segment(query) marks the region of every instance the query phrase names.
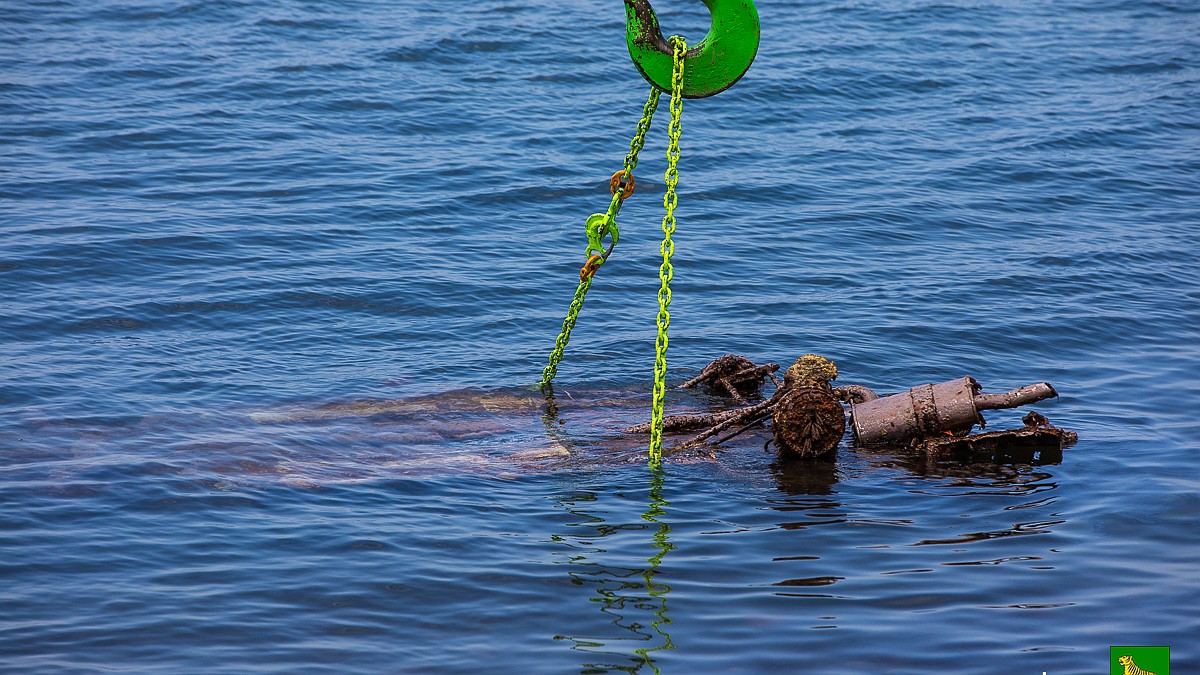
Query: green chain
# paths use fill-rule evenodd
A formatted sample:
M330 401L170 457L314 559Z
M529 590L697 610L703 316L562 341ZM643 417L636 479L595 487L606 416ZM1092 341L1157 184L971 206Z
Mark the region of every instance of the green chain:
M577 288L561 330L549 359L549 363L543 371L543 378L540 386L543 390L548 387L555 376L564 351L569 341L571 332L575 325L587 292L591 284L591 276L581 279Z
M665 176L666 192L664 196L665 215L662 222L664 238L660 248L663 258L660 268L659 311L657 318L658 330L656 344L655 377L653 388L651 435L649 454L650 467L656 470L661 468L662 456L662 431L664 411L666 367L666 354L668 346L669 306L671 299L670 282L674 276L671 258L674 252L674 244L671 237L677 227L674 212L678 202L676 187L678 181L679 139L681 134L682 94L686 43L682 37L673 36L670 41L674 49L674 65L672 75L672 97L670 107L669 143L667 152L668 166Z
M589 244L584 256L589 259L581 272L579 284L549 358L549 362L543 371L540 387L544 391L556 376L558 367L582 307L594 273L611 252L612 246L603 255L591 256L605 232L611 235L615 247L617 237L616 216L619 212L622 202L621 191L614 186L612 199L606 214L595 214L587 220L593 222L598 217L603 219L602 225L593 233L589 227ZM656 87L651 87L651 91L643 109L642 116L637 125L635 135L630 143L630 150L623 161L622 183L628 184L638 163L638 154L642 149L662 92Z
M636 133L630 144L630 150L625 159L624 164L625 172L623 178L627 182L638 164L638 155L644 146L646 136L650 128L653 116L657 108L662 91L656 87L651 87L651 91L643 108L642 116L636 128Z

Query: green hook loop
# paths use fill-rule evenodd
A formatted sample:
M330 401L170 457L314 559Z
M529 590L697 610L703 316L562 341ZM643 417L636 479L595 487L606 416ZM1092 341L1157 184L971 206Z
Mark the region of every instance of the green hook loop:
M584 256L589 257L594 253L601 254L605 260L618 241L619 233L615 218L606 213L596 213L587 218L585 225L588 243ZM609 249L605 249L601 241L606 234L610 235L612 240Z
M702 0L711 12L712 25L705 39L687 52L683 88L683 98L703 98L717 94L735 84L748 70L756 55L760 38L759 18L753 0ZM625 0L627 19L627 41L631 57L644 78L660 90L670 92L673 63L673 49L662 34L657 17L648 0Z

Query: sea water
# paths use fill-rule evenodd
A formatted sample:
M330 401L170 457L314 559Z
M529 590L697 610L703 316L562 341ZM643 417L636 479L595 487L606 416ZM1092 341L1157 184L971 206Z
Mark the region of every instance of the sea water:
M621 211L621 241L596 278L556 379L554 411L534 388L576 287L587 215L604 209L648 90L626 54L621 3L592 0L352 1L17 0L0 5L0 664L3 672L720 673L1104 673L1110 645L1170 645L1177 673L1199 669L1200 303L1200 10L1194 2L761 2L760 54L744 80L715 98L685 101L667 379L676 385L725 352L784 365L810 351L837 361L843 382L890 392L971 374L991 392L1048 380L1062 395L1035 408L1081 438L1058 463L931 466L908 451L859 449L847 437L835 462L798 469L779 464L757 430L708 451L669 457L661 476L646 470L643 441L619 430L649 417L666 139L665 97L636 173L638 189ZM698 43L709 25L702 2L655 0L664 29ZM669 392L668 411L720 409L728 403L702 391ZM989 430L1019 426L1021 411L989 413Z

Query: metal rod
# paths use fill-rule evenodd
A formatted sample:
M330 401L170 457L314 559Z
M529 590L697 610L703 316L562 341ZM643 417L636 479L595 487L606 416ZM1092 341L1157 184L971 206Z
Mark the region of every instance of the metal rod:
M978 410L991 410L1017 407L1050 398L1057 397L1057 393L1049 383L1044 382L1036 384L1025 386L1004 393L990 394L975 394L974 399L975 405Z

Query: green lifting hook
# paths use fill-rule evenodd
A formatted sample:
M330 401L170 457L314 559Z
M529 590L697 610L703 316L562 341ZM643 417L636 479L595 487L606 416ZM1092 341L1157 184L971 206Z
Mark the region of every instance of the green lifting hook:
M756 56L760 37L759 17L753 0L702 0L709 8L712 18L711 28L703 41L687 51L683 90L683 98L702 98L720 93L734 84L745 74ZM627 40L631 57L645 79L663 91L670 92L674 50L661 33L657 17L648 0L625 0L627 19Z

